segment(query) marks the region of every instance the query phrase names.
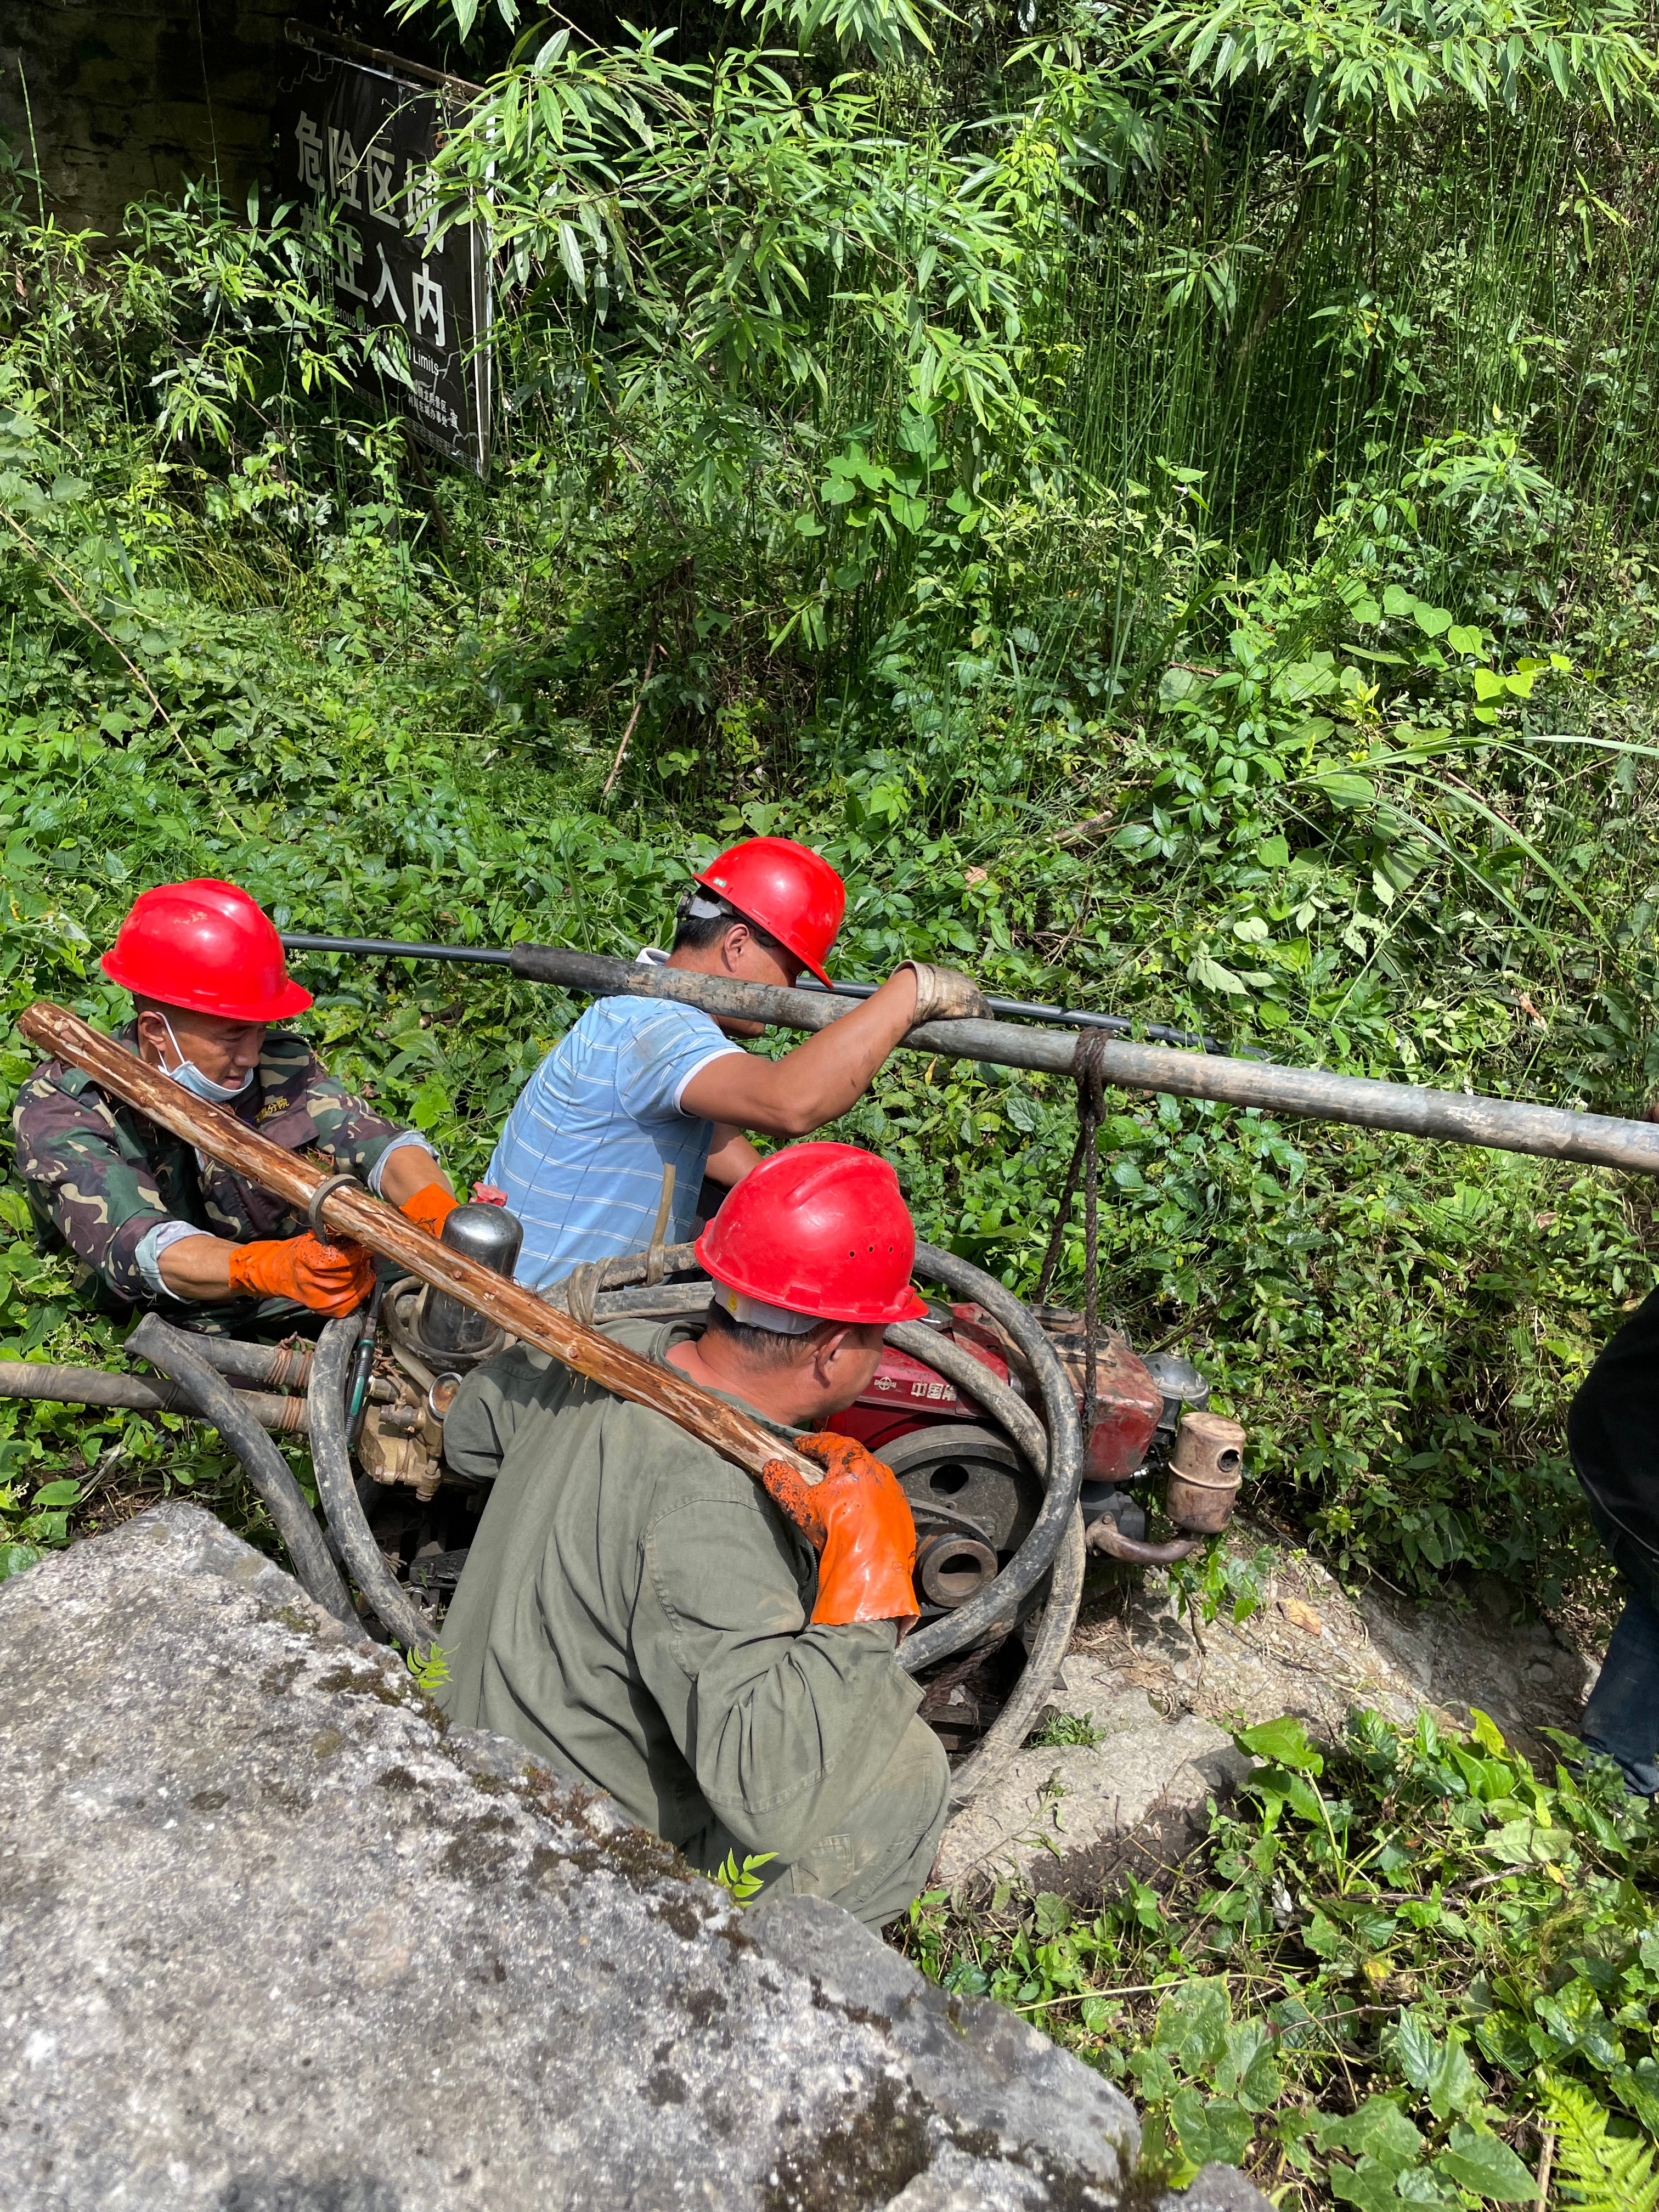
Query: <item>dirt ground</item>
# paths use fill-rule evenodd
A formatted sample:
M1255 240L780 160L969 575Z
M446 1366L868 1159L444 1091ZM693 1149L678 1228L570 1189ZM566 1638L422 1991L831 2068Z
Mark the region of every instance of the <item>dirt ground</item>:
M1352 1708L1368 1705L1407 1725L1425 1707L1443 1723L1464 1728L1477 1707L1545 1770L1554 1755L1542 1729L1573 1730L1596 1668L1542 1622L1519 1620L1520 1595L1492 1578L1445 1603L1419 1607L1380 1590L1352 1600L1317 1563L1266 1530L1241 1522L1231 1540L1241 1557L1270 1555L1261 1605L1243 1623L1218 1620L1195 1632L1158 1577L1132 1577L1106 1568L1093 1572L1051 1710L1090 1721L1096 1743L1031 1746L946 1829L937 1878L970 1888L1006 1876L1080 1895L1126 1864L1147 1869L1182 1853L1204 1831L1210 1796L1226 1793L1245 1765L1227 1730L1287 1713L1300 1717L1316 1735L1331 1736Z

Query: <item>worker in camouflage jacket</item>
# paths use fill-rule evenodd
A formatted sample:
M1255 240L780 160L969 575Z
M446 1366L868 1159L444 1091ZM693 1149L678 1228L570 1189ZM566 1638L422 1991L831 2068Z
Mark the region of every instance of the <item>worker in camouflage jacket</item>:
M351 1311L373 1287L373 1257L353 1243L321 1243L285 1202L208 1159L58 1058L39 1066L22 1085L12 1114L18 1164L42 1238L66 1244L80 1262L82 1276L121 1309L153 1305L181 1324L212 1333L294 1322L304 1310L327 1316ZM427 1139L379 1115L329 1074L302 1036L269 1026L309 1008L311 995L288 977L276 929L248 894L233 884L206 879L156 887L139 897L101 966L135 998L135 1018L117 1036L138 1057L289 1150L321 1152L436 1235L455 1200Z
M672 1322L626 1319L602 1325L616 1341L733 1404L824 1472L811 1486L795 1464L769 1461L758 1480L654 1408L620 1398L522 1343L476 1370L459 1390L444 1425L448 1464L491 1491L443 1632L451 1669L437 1696L453 1722L509 1735L554 1766L599 1787L706 1872L750 1859L769 1893L830 1898L874 1927L904 1911L927 1883L948 1810L949 1776L942 1745L917 1714L921 1686L897 1663L896 1645L915 1620L914 1520L891 1471L829 1424L866 1389L882 1356L884 1328L926 1310L909 1285L915 1237L890 1166L851 1146L817 1142L783 1148L738 1182L696 1246L714 1289L706 1312Z

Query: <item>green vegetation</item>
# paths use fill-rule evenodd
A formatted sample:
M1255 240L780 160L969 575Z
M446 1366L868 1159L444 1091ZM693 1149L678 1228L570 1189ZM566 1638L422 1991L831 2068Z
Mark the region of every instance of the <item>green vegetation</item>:
M94 958L138 887L191 872L232 876L297 928L623 951L659 939L689 864L745 830L802 836L849 878L842 972L875 977L904 951L973 966L989 988L1185 1024L1300 1064L1639 1112L1659 1072L1655 931L1656 133L1650 27L1621 0L1356 0L1312 10L1260 0L1121 10L1073 0L948 15L918 0L768 0L689 43L651 27L602 46L539 26L515 47L454 0L455 59L492 91L444 156L452 215L486 195L506 267L496 457L485 486L418 458L396 414L398 364L340 325L318 290L322 242L270 205L146 204L100 250L56 229L20 150L0 233L0 1023L42 994L117 1018ZM1650 1834L1595 1776L1534 1784L1497 1743L1405 1738L1363 1718L1327 1765L1287 1734L1166 1899L1137 1885L1095 1918L1044 1899L966 1925L932 1902L912 1937L931 1972L1010 1996L1152 2101L1173 2162L1246 2146L1286 2204L1502 2202L1551 2130L1559 2202L1646 2203L1656 2114ZM1106 1128L1105 1295L1137 1338L1187 1344L1253 1435L1253 1497L1342 1573L1426 1594L1481 1570L1593 1616L1607 1589L1561 1444L1564 1408L1592 1352L1653 1281L1646 1194L1605 1173L1126 1096ZM311 960L312 1030L337 1066L476 1175L509 1103L575 1005L484 972ZM896 1160L922 1232L1032 1286L1074 1129L1067 1088L901 1057L844 1129ZM0 1407L0 1571L178 1486L264 1537L258 1508L184 1423ZM28 1241L15 1188L0 1194L0 1352L118 1363L122 1329ZM0 1103L32 1060L9 1027L0 1036ZM1055 1290L1081 1284L1080 1222Z
M907 1948L946 1989L1004 2001L1112 2075L1146 2106L1146 2155L1180 2181L1209 2160L1243 2164L1285 2207L1534 2203L1540 2142L1558 2142L1559 2203L1626 2207L1648 2203L1659 2118L1659 1941L1650 1906L1659 1843L1648 1807L1632 1803L1609 1761L1543 1785L1483 1715L1468 1740L1444 1737L1425 1713L1410 1733L1362 1711L1332 1752L1322 1754L1295 1720L1275 1720L1237 1735L1255 1761L1237 1807L1212 1814L1207 1844L1181 1868L1148 1882L1127 1873L1121 1893L1096 1914L1050 1893L1019 1899L1000 1888L988 1911L958 1917L942 1890L914 1905Z

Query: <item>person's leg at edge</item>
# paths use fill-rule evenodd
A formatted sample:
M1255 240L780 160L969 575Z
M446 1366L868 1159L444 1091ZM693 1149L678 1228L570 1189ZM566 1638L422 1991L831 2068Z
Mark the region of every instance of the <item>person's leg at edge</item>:
M949 1767L943 1747L924 1723L913 1719L878 1782L838 1825L787 1865L774 1863L755 1870L766 1886L757 1908L773 1896L813 1895L836 1901L874 1930L905 1911L927 1884L949 1809ZM747 1853L717 1820L683 1845L684 1855L694 1865L711 1874L732 1850L740 1867Z
M1647 1796L1659 1796L1659 1565L1592 1506L1592 1516L1625 1584L1626 1606L1610 1638L1601 1670L1584 1707L1579 1732L1588 1748L1606 1753L1618 1763L1632 1793Z

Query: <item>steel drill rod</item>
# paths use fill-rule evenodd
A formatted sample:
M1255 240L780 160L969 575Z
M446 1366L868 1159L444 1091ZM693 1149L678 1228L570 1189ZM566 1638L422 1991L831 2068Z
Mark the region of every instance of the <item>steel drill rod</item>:
M1649 1173L1659 1172L1659 1126L1513 1101L1346 1076L1114 1038L1096 1044L1104 1083L1122 1089L1200 1098L1277 1115L1393 1130L1423 1139L1467 1144ZM850 1002L830 996L550 947L520 947L509 957L515 974L587 994L669 999L700 1006L714 1015L816 1032L848 1012ZM1037 1028L981 1020L934 1022L915 1029L902 1041L908 1049L1060 1076L1073 1073L1079 1040Z
M282 942L290 951L416 959L507 967L524 980L550 980L520 963L520 957L559 951L554 947L483 948L409 941L335 937L300 933L283 933ZM1072 1010L1042 1003L991 997L985 1002L996 1017L1131 1035L1135 1025L1129 1018L1088 1010ZM1213 1038L1157 1024L1144 1024L1142 1034L1158 1042L1214 1051L1221 1048ZM878 984L841 982L828 986L809 980L797 987L805 993L860 1001L872 996Z
M170 1380L155 1385L125 1374L42 1362L0 1360L0 1399L24 1399L150 1413L169 1410L199 1418L194 1396ZM303 1433L308 1425L307 1401L256 1391L240 1391L238 1401L261 1426L275 1431Z
M657 1410L758 1480L779 1462L810 1487L823 1480L823 1472L748 1417L671 1368L661 1367L550 1308L531 1291L452 1249L360 1186L337 1186L322 1199L318 1216L324 1229L365 1245L616 1395ZM207 1103L68 1010L37 1001L21 1016L17 1026L36 1046L84 1071L106 1090L213 1159L307 1213L326 1174L303 1157L273 1143L222 1107Z

